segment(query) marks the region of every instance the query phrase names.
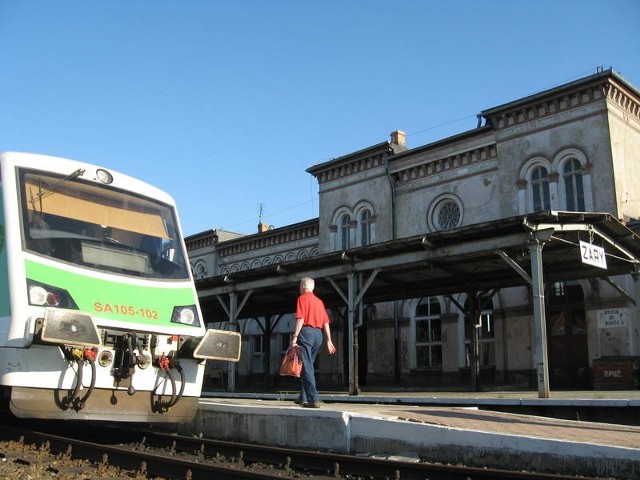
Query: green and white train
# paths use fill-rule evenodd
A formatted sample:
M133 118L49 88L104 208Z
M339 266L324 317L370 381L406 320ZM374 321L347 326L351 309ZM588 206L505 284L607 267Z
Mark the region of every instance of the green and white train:
M16 417L33 418L154 422L182 422L193 418L201 391L206 359L239 361L241 340L238 333L205 329L174 202L168 194L144 182L107 169L68 159L24 153L0 154L0 384L5 402Z

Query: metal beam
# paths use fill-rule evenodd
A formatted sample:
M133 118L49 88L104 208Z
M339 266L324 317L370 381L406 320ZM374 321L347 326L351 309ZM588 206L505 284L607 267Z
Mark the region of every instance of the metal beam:
M237 318L254 290L247 290L240 304L237 308L236 314L236 318Z
M361 288L355 300L356 305L360 304L364 295L375 279L378 274L381 270L382 269L375 269L371 274L365 283Z
M222 294L216 294L215 296L219 302L221 306L227 315L229 321L230 319L231 321L231 314L228 307L227 306L224 302L224 300L222 296Z
M635 263L638 263L639 261L633 254L616 242L603 233L598 230L597 228L593 227L593 231L598 234L601 238L621 252L631 260Z
M630 294L614 281L609 277L599 277L600 279L601 280L607 283L634 305L636 305L636 301L632 295Z
M583 231L597 234L600 237L623 254L629 259L635 262L639 261L631 252L605 234L592 224L548 224L543 223L535 225L528 225L528 227L535 231L538 231L546 229L552 229L556 232L577 231Z
M344 293L340 287L335 281L333 278L329 277L328 276L328 280L335 290L345 303L347 306L349 301L347 296Z
M530 276L519 264L509 257L509 255L503 250L497 250L497 254L510 266L530 285L532 284L532 280Z

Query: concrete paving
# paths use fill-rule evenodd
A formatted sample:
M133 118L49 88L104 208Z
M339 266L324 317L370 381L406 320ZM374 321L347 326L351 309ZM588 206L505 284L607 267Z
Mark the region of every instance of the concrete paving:
M581 392L552 392L551 398L539 399L536 392L370 392L356 396L326 392L321 395L323 403L320 409L302 408L294 403L295 392L254 393L205 392L197 417L187 428L193 433L254 443L315 449L345 453L418 458L431 462L511 469L523 469L543 472L615 478L640 478L640 427L615 424L553 419L539 416L497 412L477 408L495 405L545 405L605 406L624 410L640 406L640 391L617 392L613 391Z

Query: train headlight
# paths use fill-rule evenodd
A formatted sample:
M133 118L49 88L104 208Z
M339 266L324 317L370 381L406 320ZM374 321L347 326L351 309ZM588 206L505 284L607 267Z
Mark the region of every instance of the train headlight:
M66 308L77 309L77 306L67 291L63 289L59 289L48 285L32 281L33 280L27 280L29 302L31 305L42 306L49 306Z
M189 306L183 306L175 307L173 311L172 316L171 322L185 325L194 326L200 326L200 322L195 305Z
M29 303L33 305L45 305L47 297L47 291L43 287L37 286L31 286L29 289Z

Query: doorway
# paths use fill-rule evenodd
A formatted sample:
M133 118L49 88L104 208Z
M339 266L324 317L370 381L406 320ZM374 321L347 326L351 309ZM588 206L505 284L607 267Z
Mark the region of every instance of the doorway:
M584 306L584 293L582 288L577 282L558 282L549 286L546 295L548 299L547 310L547 335L550 387L557 389L590 389L590 382L586 318Z

